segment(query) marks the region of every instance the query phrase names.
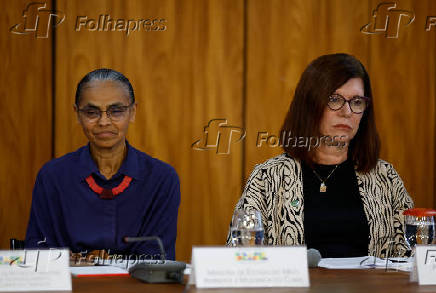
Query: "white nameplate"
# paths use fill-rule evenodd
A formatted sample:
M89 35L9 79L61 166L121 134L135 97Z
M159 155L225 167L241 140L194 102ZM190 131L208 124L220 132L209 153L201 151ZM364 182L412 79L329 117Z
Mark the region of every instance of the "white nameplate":
M192 262L193 268L191 277L199 288L221 288L262 287L309 287L309 279L307 259L307 250L305 246L287 247L270 247L264 246L262 247L194 247L192 254Z
M0 250L0 291L72 291L71 280L71 276L69 268L69 249L51 249L49 250L14 250L12 251Z
M415 259L417 267L418 279L419 285L436 285L436 245L416 245L416 250Z

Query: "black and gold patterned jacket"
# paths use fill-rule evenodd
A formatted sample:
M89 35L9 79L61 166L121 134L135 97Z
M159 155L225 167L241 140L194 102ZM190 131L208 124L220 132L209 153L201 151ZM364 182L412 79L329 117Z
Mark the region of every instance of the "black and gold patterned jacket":
M303 223L304 211L303 182L301 164L296 160L285 154L282 154L256 166L250 176L248 180L243 193L235 209L256 209L261 212L265 235L265 245L299 245L304 244L304 227ZM376 167L366 174L356 172L358 186L366 216L369 224L370 232L368 244L368 254L380 257L391 256L403 256L407 250L404 237L405 226L402 211L413 207L413 202L406 190L400 177L392 165L385 161L379 159ZM230 243L230 234L226 242Z

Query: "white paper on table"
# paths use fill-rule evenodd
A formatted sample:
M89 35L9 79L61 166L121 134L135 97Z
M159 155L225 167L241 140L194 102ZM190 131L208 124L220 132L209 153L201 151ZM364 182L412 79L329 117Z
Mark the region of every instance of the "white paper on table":
M82 267L78 266L76 267L70 267L71 274L74 276L98 275L119 275L121 274L128 275L128 271L122 268L115 266L84 266Z
M94 262L100 265L92 266L73 266L69 268L73 276L82 275L97 275L124 274L128 274L129 268L139 263L145 263L156 262L151 260L138 260L140 261L132 260L121 260L113 261L103 260L99 259L101 260ZM191 272L191 265L186 263L186 267L183 273L189 275Z
M317 266L330 269L358 269L377 268L381 268L396 269L406 271L410 271L412 267L412 258L390 258L389 260L373 257L375 256L365 256L361 257L341 258L322 258Z

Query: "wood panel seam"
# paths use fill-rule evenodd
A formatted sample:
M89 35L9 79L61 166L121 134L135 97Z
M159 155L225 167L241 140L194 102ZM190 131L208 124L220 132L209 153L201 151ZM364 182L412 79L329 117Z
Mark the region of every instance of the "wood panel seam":
M243 33L242 40L243 38L242 63L243 61L242 68L242 128L247 132L247 81L247 58L248 52L247 48L248 44L247 37L248 39L248 27L247 29L248 21L247 19L248 15L247 10L248 2L247 0L243 0ZM245 176L246 154L247 142L246 144L246 137L242 142L241 165L241 192L242 194L245 184Z
M56 130L55 126L56 120L55 121L56 109L56 34L57 28L53 25L51 37L52 38L51 51L51 56L52 62L51 67L51 79L52 83L51 87L52 97L51 122L52 120L51 127L51 159L55 158L55 130ZM56 12L57 0L52 0L52 13L55 14Z

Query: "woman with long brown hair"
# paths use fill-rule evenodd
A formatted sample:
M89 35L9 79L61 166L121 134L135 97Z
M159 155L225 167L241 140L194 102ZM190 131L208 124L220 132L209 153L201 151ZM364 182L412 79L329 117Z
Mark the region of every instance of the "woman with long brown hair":
M304 145L287 140L282 141L285 153L256 166L248 180L242 195L234 210L246 210L255 209L261 212L264 229L265 245L298 245L305 244L309 248L318 249L323 257L346 257L368 255L382 256L391 255L405 255L408 249L404 239L404 223L401 211L412 208L413 204L400 177L391 164L379 158L380 142L375 123L374 106L369 76L362 63L350 54L333 54L322 56L311 62L302 74L282 128L283 137L292 137L304 141L317 141L315 145Z

